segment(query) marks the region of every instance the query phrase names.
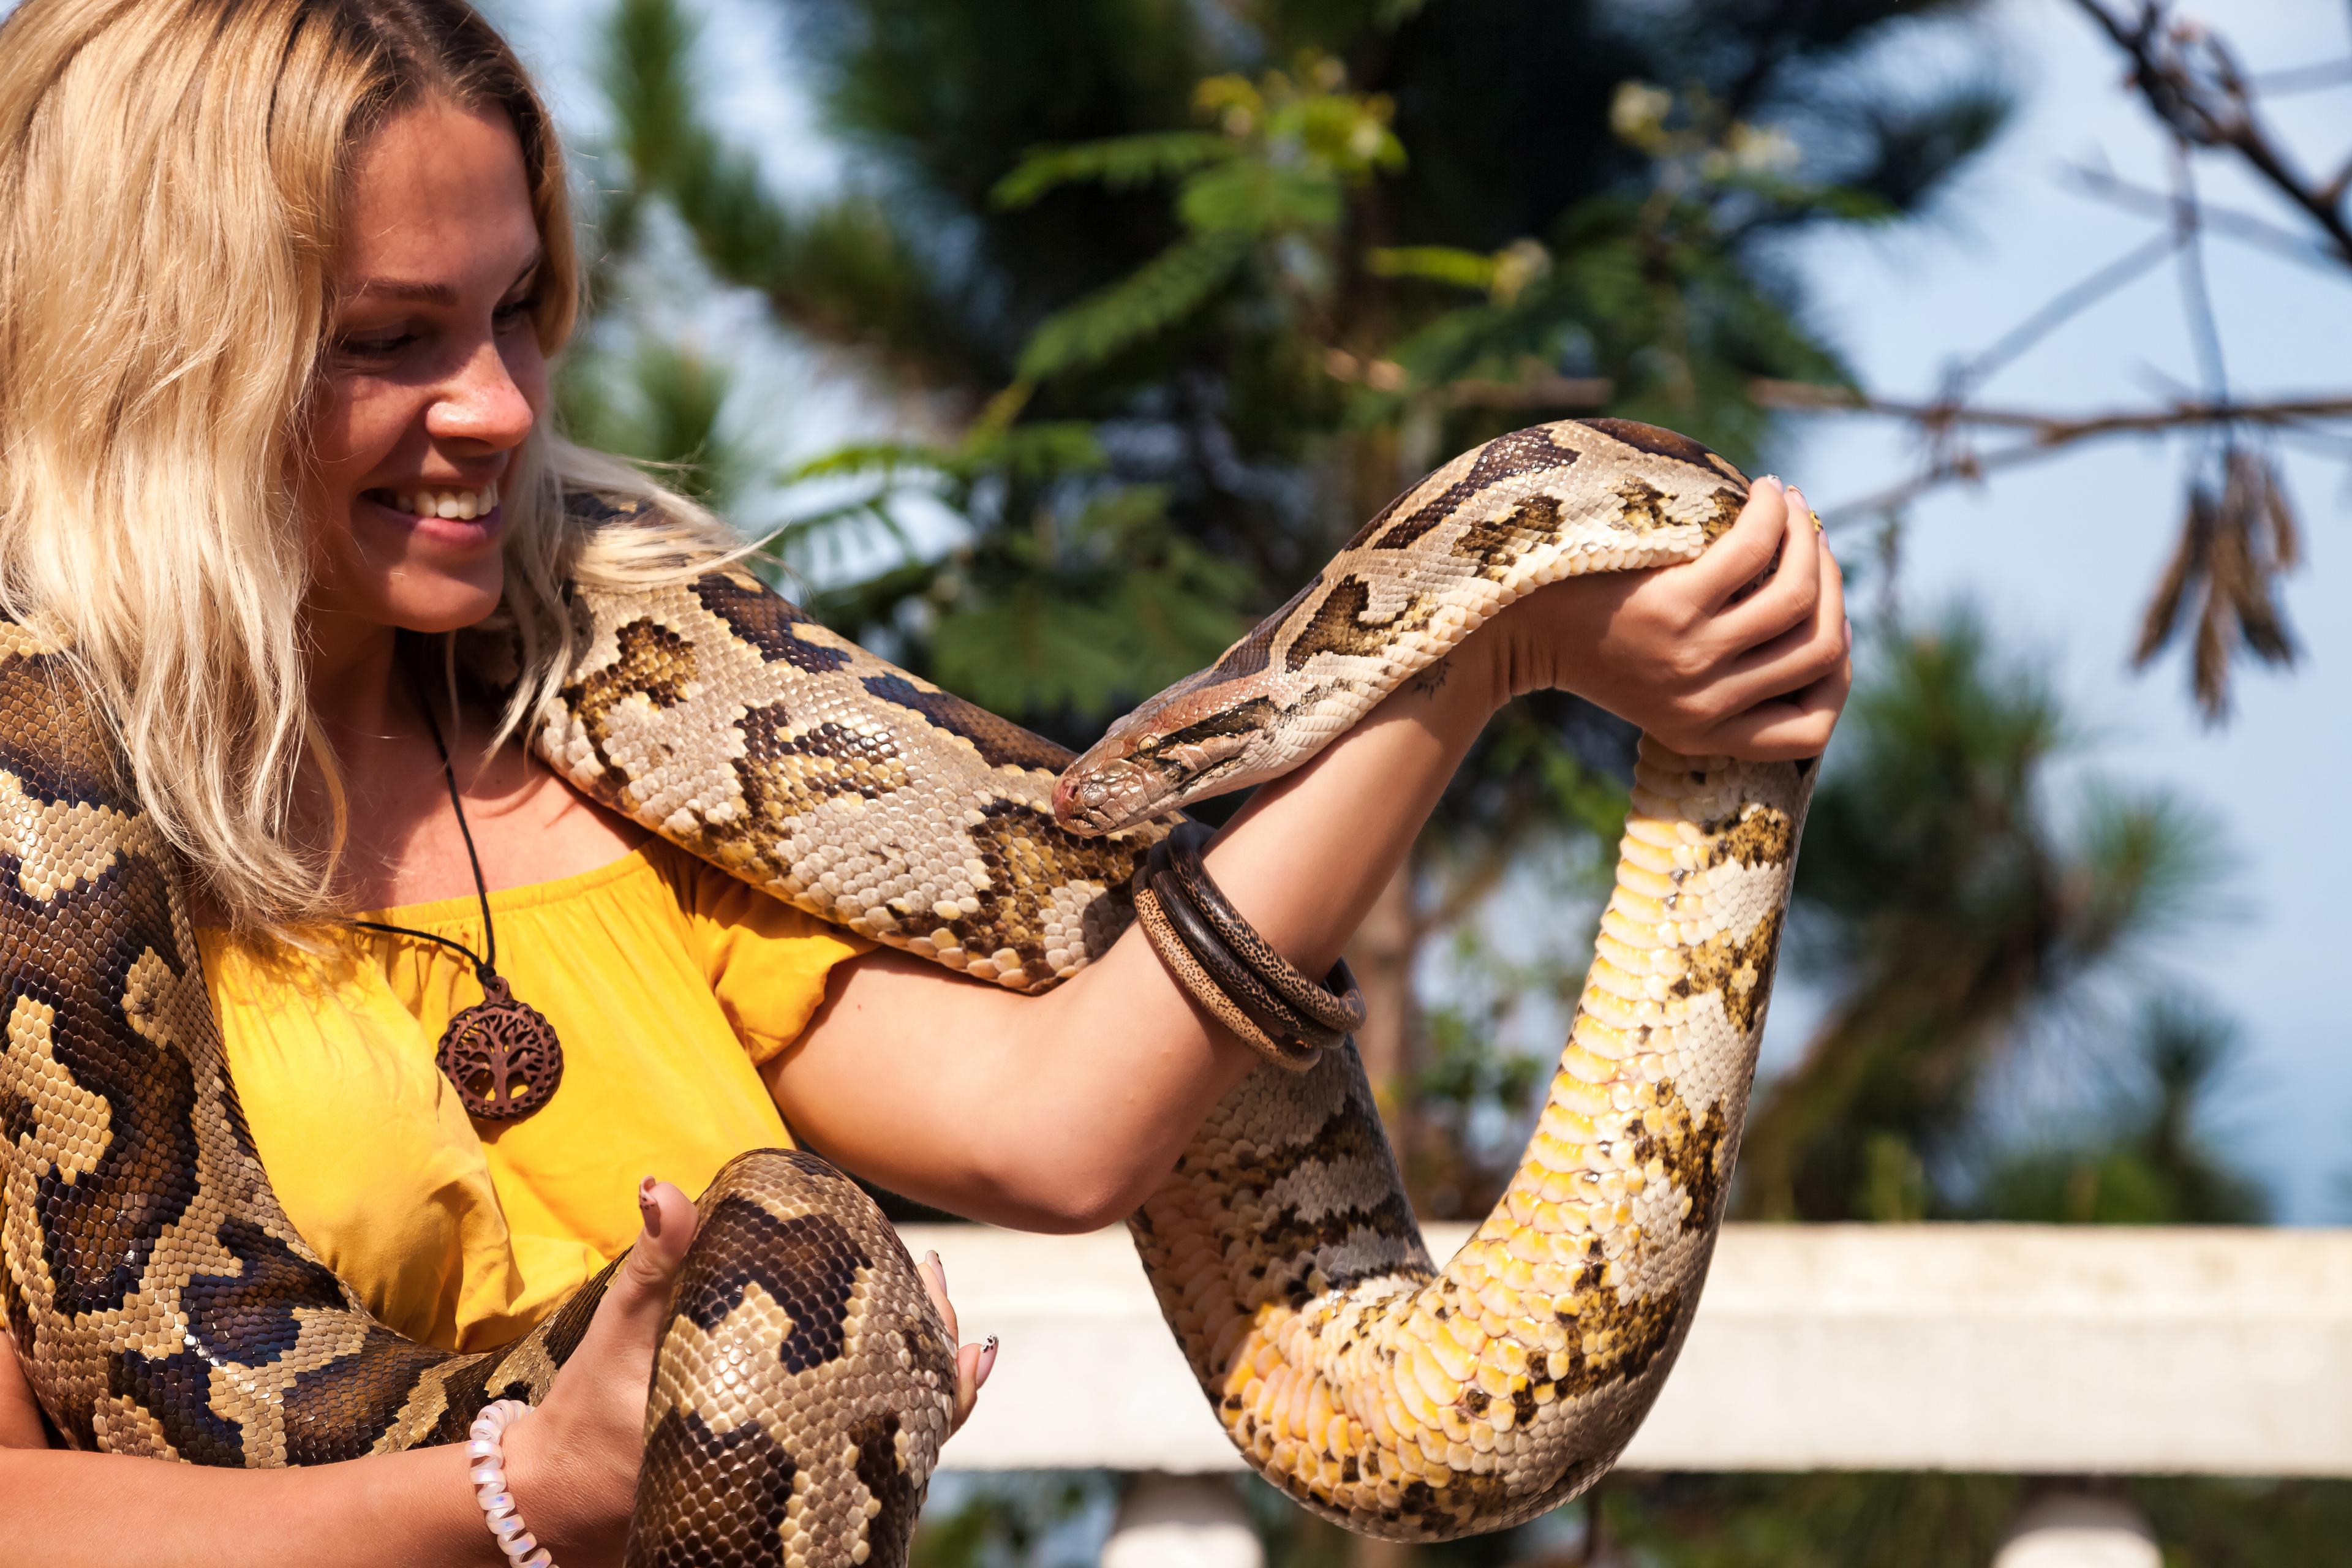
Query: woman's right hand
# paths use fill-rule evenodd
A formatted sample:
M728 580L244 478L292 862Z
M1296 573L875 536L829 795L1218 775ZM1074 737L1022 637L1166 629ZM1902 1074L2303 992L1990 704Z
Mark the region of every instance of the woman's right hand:
M621 1562L642 1458L646 1403L662 1322L698 1216L693 1205L677 1186L646 1178L637 1191L644 1224L639 1238L609 1285L581 1342L561 1369L545 1400L505 1435L507 1478L520 1517L555 1561L572 1568ZM961 1427L995 1361L995 1340L959 1347L955 1425ZM934 1252L918 1268L952 1341L959 1326L947 1297L943 1270Z
M547 1396L528 1416L509 1428L504 1442L509 1488L528 1530L567 1568L621 1563L642 1458L646 1415L657 1341L675 1282L699 1217L692 1203L677 1186L648 1178L639 1184L642 1233L607 1287L582 1342L559 1371Z

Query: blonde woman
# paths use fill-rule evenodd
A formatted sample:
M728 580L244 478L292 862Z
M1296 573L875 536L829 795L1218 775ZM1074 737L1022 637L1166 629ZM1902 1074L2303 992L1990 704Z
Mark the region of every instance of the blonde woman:
M514 738L572 655L562 582L639 580L737 542L699 511L546 427L547 365L571 327L580 287L560 156L545 111L510 53L463 0L26 0L0 26L0 595L10 616L61 629L147 805L193 871L206 982L255 1142L289 1216L387 1325L442 1347L495 1345L520 1332L628 1245L637 1249L541 1408L508 1437L510 1486L532 1530L567 1568L616 1561L634 1487L653 1331L695 1216L686 1196L739 1150L796 1140L893 1190L996 1224L1067 1231L1117 1220L1162 1177L1200 1117L1256 1059L1185 997L1136 932L1061 989L1026 1000L846 937L652 842L532 763ZM1792 492L1765 482L1729 536L1692 567L1547 588L1470 638L1442 681L1424 681L1252 804L1209 854L1232 900L1291 959L1321 973L1383 887L1481 723L1516 691L1566 684L1686 751L1811 756L1825 743L1849 681L1839 576ZM11 1563L499 1564L457 1448L267 1474L65 1450L0 1338L0 1557ZM523 1121L475 1122L435 1068L435 1043L452 1013L479 999L470 967L437 944L481 945L471 833L504 975L556 1027L568 1060L560 1093ZM430 680L445 637L501 616L520 633L525 679L504 712L457 707ZM643 497L663 521L571 521L560 497L580 488ZM960 1404L967 1410L988 1360L964 1346ZM1734 598L1779 552L1769 585Z

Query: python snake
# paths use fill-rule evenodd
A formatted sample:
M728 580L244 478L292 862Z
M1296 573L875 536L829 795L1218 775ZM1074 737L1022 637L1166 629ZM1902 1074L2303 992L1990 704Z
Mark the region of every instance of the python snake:
M1297 1075L1261 1068L1218 1105L1130 1225L1148 1276L1207 1397L1249 1464L1303 1504L1360 1532L1428 1541L1509 1526L1569 1499L1606 1468L1650 1405L1687 1329L1722 1215L1811 782L1809 766L1677 756L1645 738L1599 948L1532 1143L1498 1208L1443 1272L1425 1253L1353 1047ZM1131 919L1129 879L1172 807L1292 768L1514 598L1564 575L1688 561L1731 524L1748 488L1736 468L1692 441L1643 425L1570 420L1496 438L1429 476L1368 524L1315 580L1206 670L1154 699L1080 760L828 632L737 569L625 595L573 590L593 637L532 740L538 754L583 790L671 841L815 915L1001 986L1039 992L1100 955ZM227 1466L310 1465L457 1438L488 1398L540 1399L582 1336L610 1269L506 1349L462 1355L404 1341L372 1320L288 1224L245 1127L201 976L180 867L145 814L55 642L0 623L0 1289L18 1354L47 1417L68 1446ZM954 1349L889 1226L851 1182L804 1152L742 1155L714 1181L658 1345L630 1563L899 1564L951 1416ZM604 526L627 527L625 510L580 497Z

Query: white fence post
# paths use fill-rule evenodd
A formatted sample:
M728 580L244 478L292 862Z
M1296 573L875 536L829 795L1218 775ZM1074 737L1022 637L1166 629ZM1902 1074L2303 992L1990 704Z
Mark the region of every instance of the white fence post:
M1134 1477L1120 1505L1099 1559L1100 1568L1265 1568L1263 1547L1233 1483L1224 1477L1147 1472Z
M2077 1493L2056 1493L2042 1498L2021 1511L2008 1538L1994 1558L1992 1568L2161 1568L2161 1553L2147 1521L2131 1503L2120 1499Z

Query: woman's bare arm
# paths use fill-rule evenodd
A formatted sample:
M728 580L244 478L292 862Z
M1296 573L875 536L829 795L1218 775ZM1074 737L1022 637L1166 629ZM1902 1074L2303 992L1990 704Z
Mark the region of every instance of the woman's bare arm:
M48 1447L47 1436L31 1390L17 1362L13 1336L5 1329L0 1329L0 1449L36 1449Z
M1571 581L1535 594L1465 642L1442 672L1410 684L1299 771L1261 790L1210 847L1208 863L1234 903L1286 956L1318 974L1330 964L1409 853L1411 843L1484 723L1509 696L1549 685L1576 689L1685 751L1778 758L1816 754L1826 742L1851 679L1839 575L1803 509L1761 484L1739 525L1699 562L1672 571ZM1171 980L1139 931L1131 930L1092 966L1042 998L1022 998L893 952L875 953L843 967L803 1039L770 1064L767 1080L795 1134L852 1170L912 1197L982 1219L1034 1229L1091 1228L1129 1214L1168 1170L1204 1113L1257 1059ZM1781 561L1768 586L1741 594L1778 549Z

